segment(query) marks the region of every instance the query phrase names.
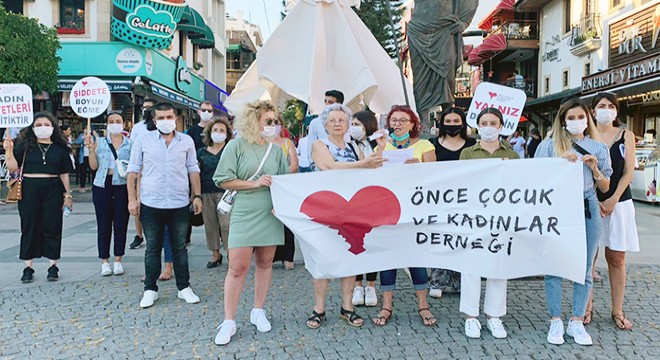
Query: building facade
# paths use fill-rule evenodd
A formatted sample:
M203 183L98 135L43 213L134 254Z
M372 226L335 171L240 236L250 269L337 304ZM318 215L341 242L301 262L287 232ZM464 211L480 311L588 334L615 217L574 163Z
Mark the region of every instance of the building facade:
M226 20L226 27L227 49L226 54L227 90L230 94L236 86L237 82L256 58L256 54L263 44L264 40L259 26L251 23L243 18L243 14L240 10L235 17L227 15Z

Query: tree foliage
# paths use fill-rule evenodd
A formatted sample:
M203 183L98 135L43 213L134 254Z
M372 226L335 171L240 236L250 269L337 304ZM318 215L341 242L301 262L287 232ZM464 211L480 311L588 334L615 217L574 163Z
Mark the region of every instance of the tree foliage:
M34 94L44 91L51 93L56 92L60 58L57 55L57 50L61 48L59 40L55 29L47 27L39 23L36 19L32 19L21 15L8 12L0 5L0 83L24 83L31 87Z
M402 1L398 0L361 0L360 9L353 8L358 15L381 45L392 58L399 58L396 50L395 41L401 41L402 37L401 26L401 21L403 12ZM391 22L388 13L387 4L391 8L392 20ZM393 21L394 28L391 27Z
M281 112L282 117L284 121L284 125L289 131L293 136L301 136L300 131L302 127L302 123L304 116L304 102L300 100L295 99L287 100L285 107Z

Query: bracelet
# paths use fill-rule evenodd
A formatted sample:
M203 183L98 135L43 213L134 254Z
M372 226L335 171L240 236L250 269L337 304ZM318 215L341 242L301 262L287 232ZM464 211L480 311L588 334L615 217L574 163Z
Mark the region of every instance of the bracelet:
M594 178L595 181L599 181L603 179L604 179L604 175L601 173L603 172L599 172L599 176L595 177Z
M65 200L67 198L71 199L73 198L72 195L67 193L67 194L64 195Z

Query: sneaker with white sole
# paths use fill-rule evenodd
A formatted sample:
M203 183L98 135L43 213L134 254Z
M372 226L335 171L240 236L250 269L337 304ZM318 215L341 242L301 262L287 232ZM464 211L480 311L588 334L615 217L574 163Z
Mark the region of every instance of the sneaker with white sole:
M250 322L256 326L258 331L263 333L271 331L272 328L270 323L266 317L266 312L262 309L253 308L250 315Z
M218 326L219 330L214 339L214 343L217 345L225 345L229 343L231 339L231 337L235 334L237 329L236 324L234 320L226 320Z
M587 333L582 321L569 320L566 332L567 335L574 338L575 342L580 345L594 345L591 336Z
M480 338L481 336L481 324L478 319L474 318L468 318L465 322L465 335L470 338Z
M113 274L116 275L123 275L125 272L123 266L121 262L114 262L113 267Z
M365 293L364 302L366 306L370 307L375 306L378 304L378 300L376 290L374 287L370 286L366 286L365 289Z
M503 339L507 337L507 333L504 327L503 323L500 318L493 317L487 320L487 327L490 332L491 332L492 336L498 339Z
M565 343L564 334L565 334L563 321L560 319L550 320L550 328L547 337L547 341L551 344L556 345L560 345Z
M101 276L109 276L113 273L109 263L105 262L101 264Z
M150 290L146 290L143 295L143 297L141 301L140 302L140 307L142 308L146 308L151 307L158 298L158 294L157 291Z
M443 291L440 289L433 288L429 289L429 296L433 298L441 298L443 294Z
M352 299L352 304L355 306L359 306L364 305L365 301L365 294L364 287L360 286L356 286L354 289Z
M200 298L196 295L190 287L185 288L185 289L178 291L178 298L186 301L186 303L191 304L199 303L200 302Z

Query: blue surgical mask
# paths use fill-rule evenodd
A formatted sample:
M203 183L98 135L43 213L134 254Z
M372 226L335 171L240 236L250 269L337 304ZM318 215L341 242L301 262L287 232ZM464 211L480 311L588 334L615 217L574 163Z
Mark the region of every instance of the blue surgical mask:
M393 139L399 142L407 140L410 136L409 132L406 133L406 134L400 137L395 134L396 133L391 133L389 136Z

